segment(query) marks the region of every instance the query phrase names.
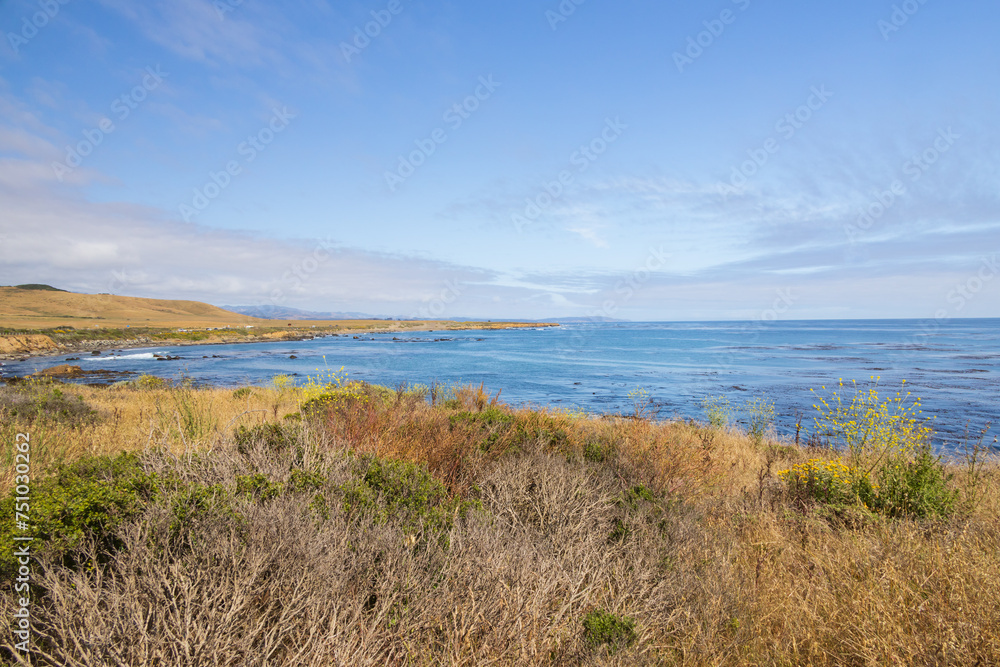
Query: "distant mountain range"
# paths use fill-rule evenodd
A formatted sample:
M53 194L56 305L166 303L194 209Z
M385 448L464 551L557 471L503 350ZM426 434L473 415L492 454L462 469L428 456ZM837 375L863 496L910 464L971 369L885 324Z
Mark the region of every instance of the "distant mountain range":
M282 306L268 305L242 306L224 305L219 307L225 310L257 318L279 320L407 320L416 318L394 317L357 312L325 312L311 311ZM535 320L529 319L492 319L496 322L526 322L575 323L610 322L623 322L628 321L605 317L564 317ZM466 317L447 317L452 321L482 321L484 318Z
M603 323L611 323L628 322L631 320L626 320L606 317L602 316L595 316L593 317L572 317L552 318L538 321L564 324L579 323L594 323L598 322Z
M319 312L279 306L269 305L243 306L224 305L219 307L225 310L257 318L279 320L358 320L391 319L391 317L379 316L358 312Z

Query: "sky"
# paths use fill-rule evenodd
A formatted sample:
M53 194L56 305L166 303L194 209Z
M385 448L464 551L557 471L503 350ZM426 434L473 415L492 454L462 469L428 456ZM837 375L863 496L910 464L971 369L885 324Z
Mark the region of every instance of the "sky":
M991 0L708 1L480 0L472 2L257 0L0 0L0 284L45 283L73 291L408 317L554 318L601 317L647 321L1000 317L1000 40L1000 5Z

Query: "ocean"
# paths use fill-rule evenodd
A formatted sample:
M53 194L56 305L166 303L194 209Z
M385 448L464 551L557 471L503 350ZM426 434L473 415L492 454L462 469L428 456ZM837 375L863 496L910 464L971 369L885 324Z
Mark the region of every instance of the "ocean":
M328 336L305 341L131 349L94 356L81 354L75 363L85 368L135 372L225 386L268 383L277 374L289 374L300 384L310 375L343 369L349 377L383 385L446 383L483 384L506 403L580 409L599 413L633 412L631 393L644 388L660 418L704 418L704 398L724 395L742 419L740 407L759 396L775 403L777 433L792 437L801 422L804 434L811 430L817 399L810 388L828 397L840 380L864 384L879 376L880 393L895 395L904 379L906 389L922 399L923 416L933 417L938 449L951 450L961 443L967 430L977 433L988 421L1000 427L1000 319L962 320L851 320L763 322L599 323L567 324L559 327L487 331L446 331ZM62 355L5 363L0 369L4 375L29 373L66 362ZM172 361L156 361L154 353L182 357Z

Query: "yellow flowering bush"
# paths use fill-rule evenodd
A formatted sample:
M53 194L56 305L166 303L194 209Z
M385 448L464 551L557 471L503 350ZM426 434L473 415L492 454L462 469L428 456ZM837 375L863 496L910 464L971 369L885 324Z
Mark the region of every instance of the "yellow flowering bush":
M829 398L820 397L820 403L814 406L820 414L815 419L817 434L846 453L847 462L841 457L831 460L815 458L777 474L795 495L833 505L859 504L872 511L892 516L916 516L943 515L952 511L956 495L948 486L950 477L931 450L930 439L932 430L922 415L920 399L905 391L905 384L889 399L881 399L878 392L879 378L873 376L868 387L863 388L852 382L854 391L847 401L843 380Z
M300 409L307 413L332 405L343 405L351 403L366 403L369 399L369 393L364 382L356 380L350 380L343 366L337 371L317 369L317 376L309 375L300 393Z
M878 488L872 484L869 475L861 474L839 458L832 460L814 458L778 473L779 478L786 482L793 491L827 504L849 504L859 500L868 506Z
M929 440L932 430L922 416L920 397L911 398L911 392L905 390L905 379L901 384L901 389L888 399L882 399L878 393L880 377L871 376L868 388L859 387L856 381L852 381L853 393L849 398L844 396L844 381L840 380L838 388L829 399L819 396L820 403L813 406L821 413L815 420L817 435L843 447L847 452L852 466L859 474L869 475L891 458L910 458L918 447Z

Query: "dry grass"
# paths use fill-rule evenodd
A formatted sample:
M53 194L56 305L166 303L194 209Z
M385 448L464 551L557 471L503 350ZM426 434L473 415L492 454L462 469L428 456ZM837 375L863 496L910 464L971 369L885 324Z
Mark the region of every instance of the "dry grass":
M5 438L18 429L31 430L34 474L59 460L136 449L145 471L167 481L139 518L115 528L121 546L106 564L96 545L72 561L99 565L70 567L54 554L42 555L34 569L39 590L32 609L39 665L151 664L290 665L372 664L991 665L1000 662L1000 476L994 463L983 471L977 504L944 521L893 520L808 506L787 495L773 471L818 455L779 442L756 444L744 434L687 423L587 417L537 410L512 410L470 387L433 406L409 393L363 392L302 420L282 420L299 409L295 390L145 390L73 388L99 415L72 425L37 417L32 424L5 420ZM481 503L482 511L454 512L442 540L410 510L380 520L377 513L345 509L374 456L423 464L452 494ZM595 609L635 620L635 642L614 648L586 641L582 622ZM236 436L237 427L280 422L295 445L259 437ZM280 493L242 492L239 481L253 474L280 486ZM408 491L404 484L364 498L374 507ZM3 587L0 609L9 619L13 595ZM304 471L323 481L302 488L294 482ZM177 525L178 507L198 509ZM192 503L200 488L215 500ZM4 629L0 641L10 651L13 637ZM963 470L956 468L953 484L963 486Z

